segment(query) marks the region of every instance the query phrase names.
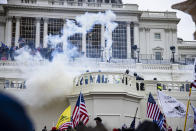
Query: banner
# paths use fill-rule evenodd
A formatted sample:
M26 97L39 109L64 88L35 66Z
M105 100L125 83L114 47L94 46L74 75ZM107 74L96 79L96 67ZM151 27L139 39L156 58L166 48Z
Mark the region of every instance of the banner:
M161 91L158 91L158 97L159 103L163 110L164 114L168 117L185 117L186 115L186 106L182 103L174 98L165 94Z
M7 4L7 0L0 0L0 4Z

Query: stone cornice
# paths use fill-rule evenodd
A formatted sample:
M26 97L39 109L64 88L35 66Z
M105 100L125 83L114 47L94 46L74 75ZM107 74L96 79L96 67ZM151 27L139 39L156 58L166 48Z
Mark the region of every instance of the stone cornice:
M20 9L34 9L45 10L49 11L47 10L58 11L64 11L85 12L89 11L92 12L102 12L110 9L111 10L116 13L122 13L135 14L141 16L142 12L137 10L132 10L121 8L109 8L109 9L104 7L100 8L101 7L83 7L69 6L63 7L65 6L53 6L49 5L49 6L31 5L18 5L8 4L3 6L4 8L13 9L11 8L15 9L19 8Z
M181 45L177 47L179 48L177 49L196 49L196 45Z
M167 21L172 22L180 23L178 22L182 19L176 18L161 18L147 17L141 17L140 20L143 21L152 21L150 22L155 21L162 21L162 22L164 21L169 22Z

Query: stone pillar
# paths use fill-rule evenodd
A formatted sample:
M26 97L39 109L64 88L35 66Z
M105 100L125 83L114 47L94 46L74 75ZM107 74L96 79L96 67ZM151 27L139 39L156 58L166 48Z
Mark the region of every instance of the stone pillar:
M104 25L101 25L101 48L105 48L105 39L104 35L105 27Z
M82 51L84 56L86 57L86 33L82 33Z
M40 21L41 19L40 18L36 18L36 33L35 40L36 38L35 42L35 46L37 49L40 45Z
M47 41L48 35L48 18L44 18L44 33L42 34L44 34L43 47L44 48L48 47L47 46L48 39Z
M19 41L20 33L20 17L16 17L16 24L15 37L15 46L19 46L18 39Z
M66 27L66 19L64 17L63 22L64 22L63 27L63 33Z
M105 52L104 54L105 44L105 38L104 34L105 30L105 25L101 25L101 58L103 61L105 54L104 56Z
M10 47L11 45L12 31L12 18L8 17L6 20L6 31L5 40L5 44Z
M127 59L131 59L131 37L130 34L131 36L130 27L130 22L127 22Z
M139 24L138 23L134 23L134 45L137 45L139 48Z
M145 41L146 39L147 47L146 45L147 49L147 54L153 54L152 50L152 46L150 42L150 28L145 28L146 37Z

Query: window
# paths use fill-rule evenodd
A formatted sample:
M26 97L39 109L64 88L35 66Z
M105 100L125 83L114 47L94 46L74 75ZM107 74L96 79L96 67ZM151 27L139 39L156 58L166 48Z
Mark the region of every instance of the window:
M70 45L71 43L70 47L73 48L71 47L76 47L78 52L81 53L82 51L82 34L81 33L77 33L73 35L69 37L68 36L68 41ZM77 20L72 20L75 24L79 26L79 24L75 21ZM76 55L75 57L77 57Z
M155 52L155 59L158 60L162 60L162 57L161 52Z
M44 35L44 22L43 17L40 21L40 46L43 47L43 43Z
M87 33L86 38L86 53L87 57L92 58L100 58L101 54L101 25L97 25L99 24L95 25L91 31Z
M97 0L97 3L102 3L102 0Z
M32 17L26 18L28 17L22 17L20 20L20 38L23 39L24 43L24 44L28 44L29 45L34 46L35 40L36 29L35 18L30 18Z
M50 18L48 22L48 35L51 35L49 34L54 35L61 35L61 33L63 26L64 22L63 19L56 19Z
M111 3L117 3L116 0L111 0Z
M161 40L161 34L159 33L155 33L154 36L155 40Z
M95 0L88 0L88 2L93 2L94 4Z
M131 37L130 35L131 41L131 46L135 45L134 44L134 25L135 24L131 23L130 28L130 33ZM131 58L134 58L134 49L131 48Z
M109 0L105 0L105 3L109 3Z
M16 18L13 18L12 21L12 39L11 44L14 45L15 45L15 38L16 24Z
M37 0L21 0L21 3L31 3L32 4L37 2Z
M69 43L73 45L73 46L77 48L77 51L81 53L82 51L82 34L81 33L78 33L74 34L74 35L69 37L68 39Z
M112 56L113 58L122 59L126 59L127 57L127 23L125 22L116 22L118 23L118 27L113 31L112 36L113 43L112 46Z

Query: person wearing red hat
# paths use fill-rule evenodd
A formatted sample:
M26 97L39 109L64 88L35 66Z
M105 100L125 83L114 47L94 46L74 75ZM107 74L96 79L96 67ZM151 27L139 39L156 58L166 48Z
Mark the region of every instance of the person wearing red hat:
M52 127L52 130L50 131L57 131L57 128L56 127Z

